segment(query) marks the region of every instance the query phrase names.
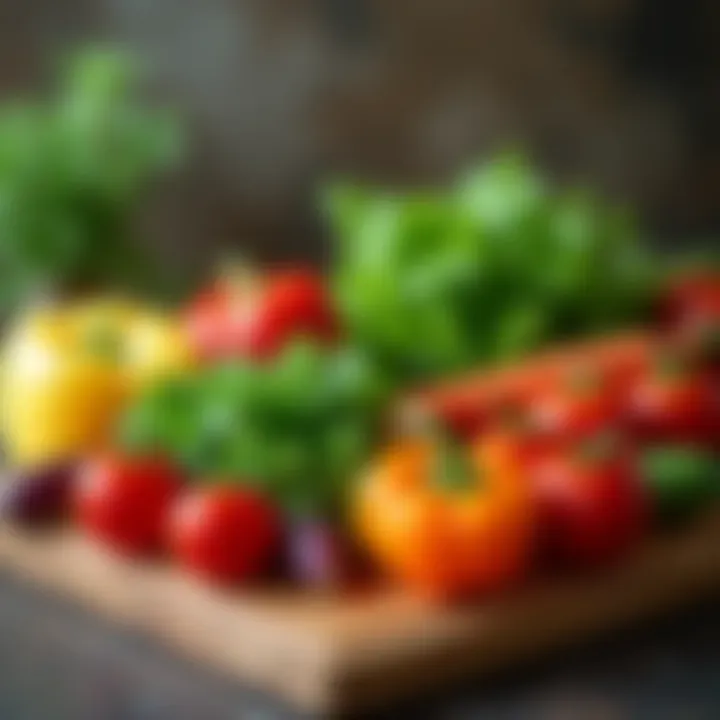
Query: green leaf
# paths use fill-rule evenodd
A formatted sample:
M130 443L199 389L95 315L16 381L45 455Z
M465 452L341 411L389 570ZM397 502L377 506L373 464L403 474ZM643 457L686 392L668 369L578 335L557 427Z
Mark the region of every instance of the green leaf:
M32 295L39 285L61 288L107 284L146 287L150 262L130 238L131 222L153 181L176 164L182 155L182 133L176 118L165 111L152 108L141 98L141 71L134 57L113 48L95 48L80 53L67 63L57 97L45 102L9 103L0 110L0 285L14 291L5 295L5 311ZM165 286L164 280L156 275L154 286Z
M362 189L362 201L346 204L348 224L335 226L339 249L333 284L343 319L353 339L405 383L521 356L548 342L615 328L647 317L648 301L659 284L654 260L646 251L630 215L585 189L561 190L551 187L520 153L505 153L474 170L448 190L421 193ZM353 193L345 187L346 201Z
M134 447L155 447L178 461L199 479L219 476L265 489L287 508L329 512L340 503L344 490L370 452L388 386L375 367L361 352L349 347L329 349L301 339L264 364L236 360L220 366L202 368L146 392L128 411L121 426L123 439Z

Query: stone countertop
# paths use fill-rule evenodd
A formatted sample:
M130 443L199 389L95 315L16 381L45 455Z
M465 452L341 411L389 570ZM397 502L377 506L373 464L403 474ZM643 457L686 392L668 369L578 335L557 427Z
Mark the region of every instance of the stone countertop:
M52 598L0 573L0 720L289 720L297 716L270 699L170 653L154 643L85 613L74 605ZM720 717L720 618L715 603L708 602L683 614L586 647L493 681L469 683L410 705L389 709L381 717L535 720L714 720Z

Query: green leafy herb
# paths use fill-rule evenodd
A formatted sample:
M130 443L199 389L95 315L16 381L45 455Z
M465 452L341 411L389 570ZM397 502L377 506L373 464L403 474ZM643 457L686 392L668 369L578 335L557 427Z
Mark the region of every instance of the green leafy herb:
M124 53L108 49L89 49L74 57L68 64L56 96L47 101L6 105L0 111L0 310L6 310L39 290L66 290L111 283L134 284L146 281L150 274L149 261L129 239L129 225L151 182L180 159L182 144L176 119L157 109L149 109L140 96L138 67Z
M552 190L519 154L506 154L468 174L447 191L392 193L335 184L325 195L325 205L338 243L334 286L345 321L356 338L403 380L452 372L476 364L515 359L552 340L605 331L643 317L654 281L652 264L627 213L584 191Z
M386 395L386 385L371 363L350 347L332 350L299 341L266 365L240 361L201 370L152 389L131 408L121 424L121 438L125 446L138 450L163 450L195 474L209 478L223 477L258 485L274 495L286 509L301 512L330 512L340 504L346 487L371 450L377 426L378 412Z
M681 445L650 447L644 451L642 458L642 475L660 518L666 521L672 521L684 519L720 497L720 458L715 454L703 449Z

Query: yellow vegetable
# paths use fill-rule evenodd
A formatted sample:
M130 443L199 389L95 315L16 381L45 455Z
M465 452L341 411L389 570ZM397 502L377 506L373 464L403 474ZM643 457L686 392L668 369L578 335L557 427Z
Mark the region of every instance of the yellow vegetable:
M121 411L129 399L149 383L169 374L187 369L192 363L191 353L175 319L125 300L97 299L89 302L45 308L29 313L19 321L6 340L2 361L2 408L0 428L10 463L20 466L30 466L72 458L101 447L107 440Z

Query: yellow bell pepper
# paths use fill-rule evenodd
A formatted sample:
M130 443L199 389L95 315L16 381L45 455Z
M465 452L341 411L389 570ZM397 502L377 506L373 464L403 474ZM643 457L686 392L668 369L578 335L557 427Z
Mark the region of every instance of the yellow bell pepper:
M192 366L191 352L175 319L128 301L97 299L81 303L46 308L27 314L11 332L5 344L2 360L2 409L0 427L8 459L16 466L31 466L78 457L105 444L120 413L130 398L156 379Z

